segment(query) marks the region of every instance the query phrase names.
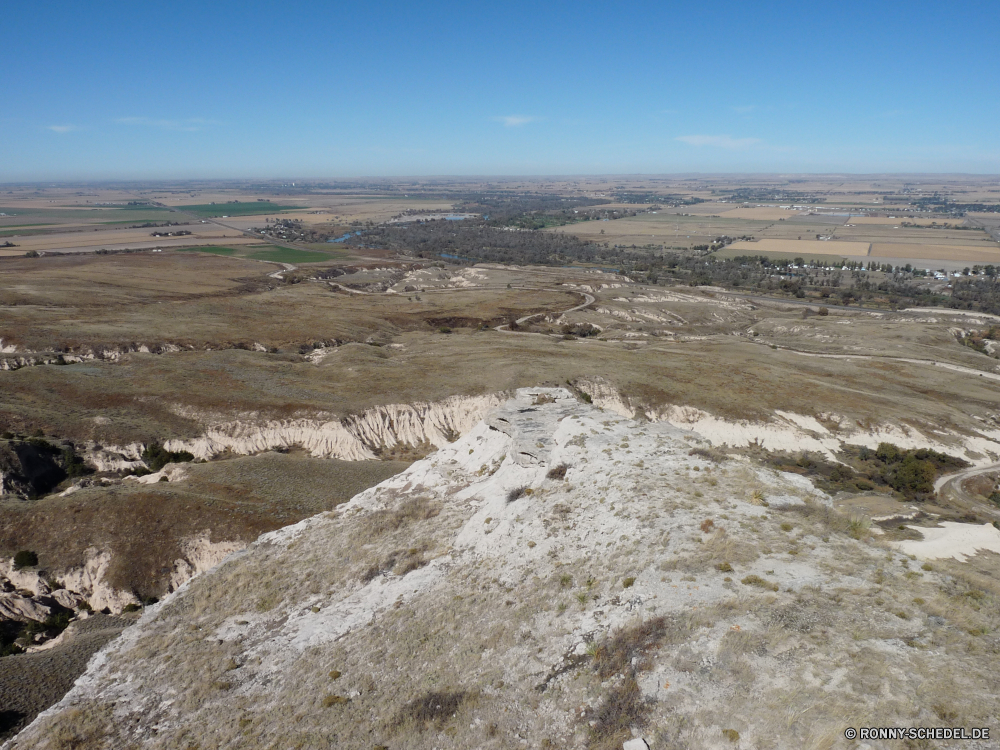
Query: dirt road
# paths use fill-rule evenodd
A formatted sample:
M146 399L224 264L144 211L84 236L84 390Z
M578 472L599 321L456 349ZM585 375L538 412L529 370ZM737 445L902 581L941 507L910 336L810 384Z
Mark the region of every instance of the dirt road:
M1000 522L1000 509L988 502L984 502L966 491L962 485L966 480L979 475L1000 471L1000 462L983 466L970 468L942 476L935 483L935 488L941 500L960 509L984 515Z

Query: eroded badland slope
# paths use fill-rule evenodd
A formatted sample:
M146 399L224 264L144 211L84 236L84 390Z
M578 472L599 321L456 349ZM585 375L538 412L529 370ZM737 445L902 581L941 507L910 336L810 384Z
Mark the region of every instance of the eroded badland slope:
M696 435L665 423L639 422L586 405L564 389L524 389L459 439L335 509L271 533L175 592L96 658L72 691L8 745L12 748L324 748L619 747L636 734L655 748L847 748L846 726L990 725L998 700L996 612L987 565L924 564L872 539L868 527L832 510L829 499L799 475L779 473L744 457L723 458Z

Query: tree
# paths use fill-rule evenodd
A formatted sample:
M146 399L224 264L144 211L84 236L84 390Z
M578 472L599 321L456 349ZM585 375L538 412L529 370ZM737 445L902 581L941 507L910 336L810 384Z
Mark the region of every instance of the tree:
M13 566L15 570L19 570L25 568L37 566L39 561L37 553L29 550L21 550L14 555L13 562Z

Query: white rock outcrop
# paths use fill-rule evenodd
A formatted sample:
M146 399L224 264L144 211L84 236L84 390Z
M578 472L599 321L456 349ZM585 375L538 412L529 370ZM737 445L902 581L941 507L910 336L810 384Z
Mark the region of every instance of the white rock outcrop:
M212 426L200 437L189 440L169 440L163 446L170 451L188 451L197 458L206 460L226 451L246 455L282 448L300 447L315 457L348 460L375 459L380 450L402 444L414 446L425 444L442 447L469 430L488 412L504 400L502 393L479 396L455 396L436 403L392 404L373 407L360 414L343 418L271 420L264 423L249 421L233 421Z

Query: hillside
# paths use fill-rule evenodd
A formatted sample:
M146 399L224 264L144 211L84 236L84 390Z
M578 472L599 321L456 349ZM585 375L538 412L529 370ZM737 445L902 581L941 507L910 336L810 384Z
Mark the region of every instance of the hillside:
M967 562L926 562L895 550L877 525L841 513L805 478L713 449L697 435L660 422L637 421L589 406L564 389L524 388L459 439L335 509L270 533L170 595L96 658L71 692L4 748L146 748L327 747L374 748L566 747L618 748L636 735L652 748L857 747L843 739L847 726L990 726L998 702L997 555L982 552ZM889 517L880 523L895 529L905 519ZM997 747L994 741L961 747Z

